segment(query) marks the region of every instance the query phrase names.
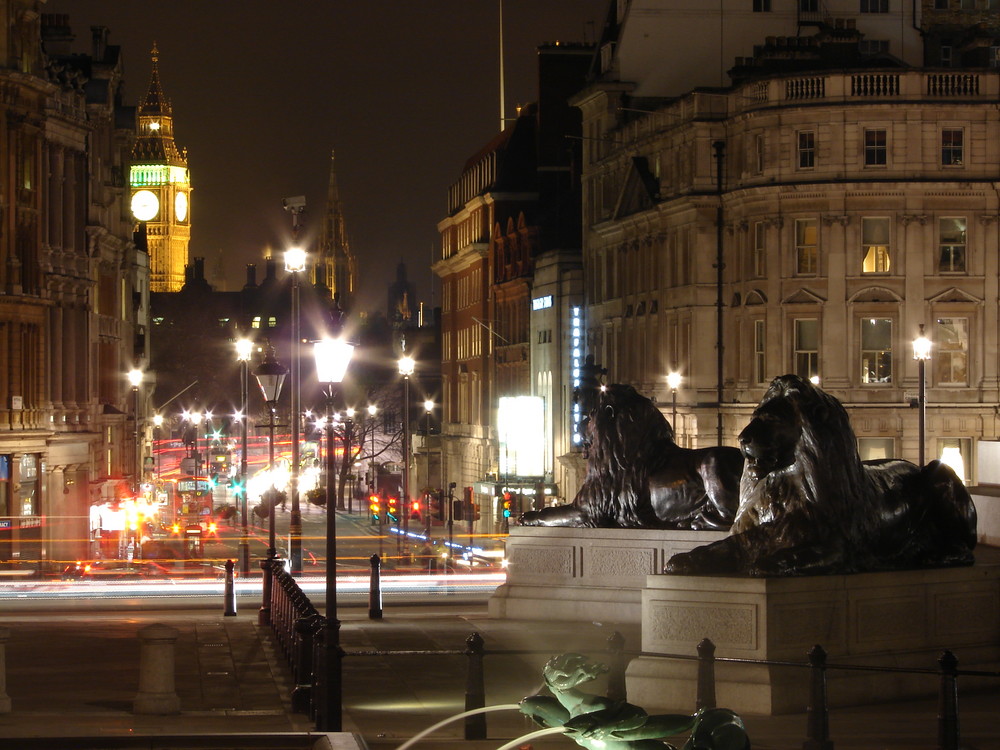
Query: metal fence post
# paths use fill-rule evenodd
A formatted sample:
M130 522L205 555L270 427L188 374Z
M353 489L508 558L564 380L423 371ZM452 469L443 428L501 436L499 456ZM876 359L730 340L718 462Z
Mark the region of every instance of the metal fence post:
M939 703L938 725L939 745L940 750L958 750L960 742L960 734L958 708L958 693L957 684L958 660L951 651L945 650L938 661L941 671Z
M710 639L704 638L696 646L698 658L696 708L716 708L715 671L715 645Z
M466 653L469 658L465 700L465 707L466 711L485 707L484 643L483 639L479 633L472 633L466 640L467 649ZM465 718L465 727L464 740L481 740L486 739L486 719L485 714L477 714Z
M382 619L383 613L382 598L380 576L380 569L381 561L379 555L373 554L370 558L371 571L370 576L369 603L369 619Z
M316 671L313 656L314 652L313 641L318 628L317 615L299 617L295 622L294 626L295 636L293 673L295 684L291 695L292 711L299 713L308 713L313 696L314 676Z
M815 645L810 651L808 655L810 666L810 692L809 705L807 711L807 737L803 744L803 750L833 750L834 745L829 736L829 721L827 700L826 653L820 645Z
M625 675L625 660L624 655L625 639L621 632L615 631L608 639L609 662L610 660L607 689L607 698L616 701L627 701L627 689Z

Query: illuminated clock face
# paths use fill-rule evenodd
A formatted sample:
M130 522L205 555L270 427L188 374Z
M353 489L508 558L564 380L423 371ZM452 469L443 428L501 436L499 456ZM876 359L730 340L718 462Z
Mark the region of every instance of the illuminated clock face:
M183 192L177 192L175 199L175 214L177 221L184 222L187 217L189 204L187 194Z
M154 192L147 190L139 190L132 196L131 205L131 209L135 218L140 221L148 221L156 217L159 211L159 200Z

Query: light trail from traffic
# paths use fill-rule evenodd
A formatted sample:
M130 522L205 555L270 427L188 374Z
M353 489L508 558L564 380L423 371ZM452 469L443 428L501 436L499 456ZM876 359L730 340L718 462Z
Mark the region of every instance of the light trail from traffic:
M225 581L219 578L183 579L160 578L153 580L106 581L102 580L64 581L14 581L0 583L0 600L63 600L185 598L221 598L224 593ZM383 596L410 594L443 594L458 593L488 595L506 580L506 573L473 573L381 575L381 589ZM337 577L338 595L353 596L368 595L370 584L370 575ZM237 579L233 582L237 598L259 600L261 596L261 579ZM296 579L303 592L321 601L325 590L325 576L309 576Z

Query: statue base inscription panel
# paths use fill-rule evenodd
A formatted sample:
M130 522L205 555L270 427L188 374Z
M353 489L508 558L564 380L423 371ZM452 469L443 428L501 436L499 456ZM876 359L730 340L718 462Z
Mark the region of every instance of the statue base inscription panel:
M1000 563L979 563L971 567L830 576L779 578L747 578L665 575L649 575L642 596L642 651L646 654L696 654L696 645L705 637L716 645L716 657L725 657L806 663L809 650L818 643L826 652L829 705L846 706L937 694L939 682L935 675L836 670L835 664L936 669L942 651L951 650L959 660L959 669L996 669L1000 661ZM809 692L808 668L715 662L717 704L742 713L778 714L806 710ZM642 655L631 662L627 670L628 700L651 711L689 709L695 702L697 662ZM981 678L960 678L966 687L986 687Z
M489 602L489 615L495 618L590 622L600 621L638 625L641 619L641 598L648 576L661 570L671 555L723 538L725 532L674 530L652 530L514 526L506 542L507 583L499 587Z

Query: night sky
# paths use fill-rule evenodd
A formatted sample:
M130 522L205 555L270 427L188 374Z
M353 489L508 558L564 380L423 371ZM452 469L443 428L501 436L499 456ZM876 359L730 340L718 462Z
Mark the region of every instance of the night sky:
M429 266L439 246L436 224L445 217L447 187L459 177L465 160L491 139L499 129L498 0L48 0L42 11L69 14L77 52L90 52L90 26L108 26L111 42L124 50L127 101L136 104L148 86L152 42L158 44L161 83L173 106L177 145L187 148L193 184L191 256L204 257L210 273L221 254L229 290L243 286L246 263L260 262L266 248L284 249L291 236L291 220L280 204L285 196L307 196L302 239L319 230L324 209L331 151L335 149L339 185L350 242L359 262L359 308L385 310L387 284L393 280L398 261L405 260L421 301L440 304ZM537 96L536 46L549 41L594 41L599 34L610 0L504 0L504 37L507 116Z

